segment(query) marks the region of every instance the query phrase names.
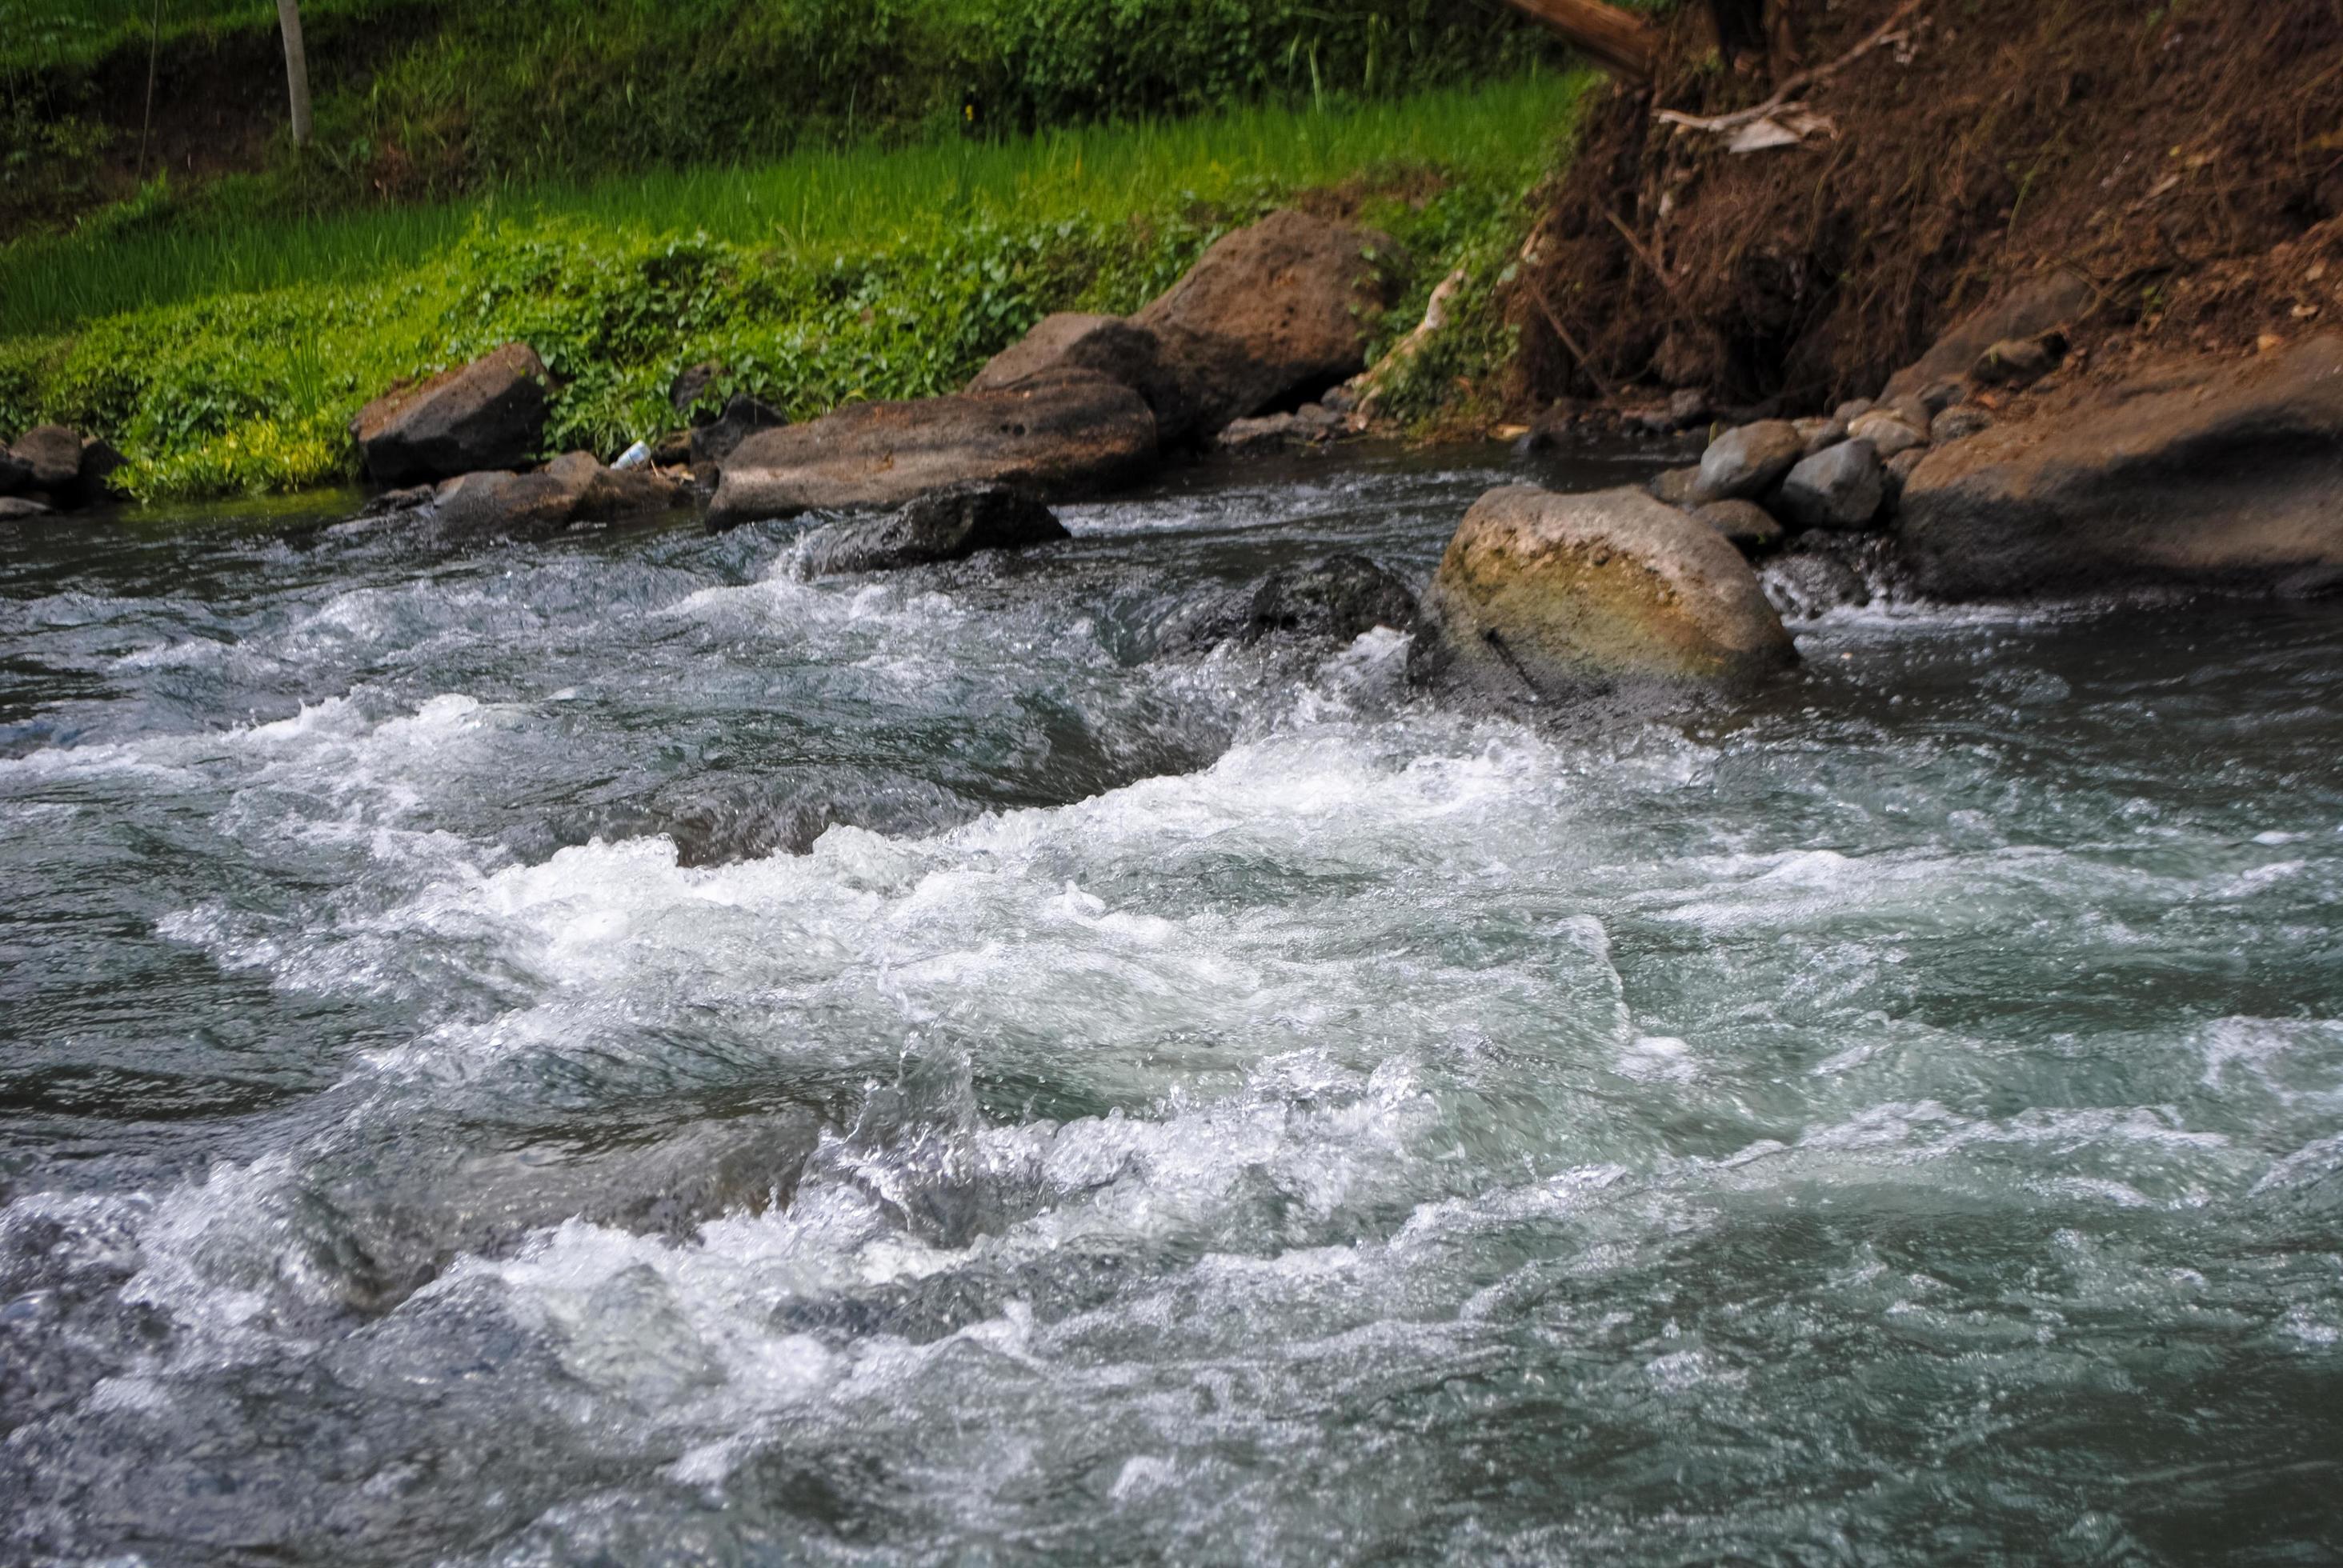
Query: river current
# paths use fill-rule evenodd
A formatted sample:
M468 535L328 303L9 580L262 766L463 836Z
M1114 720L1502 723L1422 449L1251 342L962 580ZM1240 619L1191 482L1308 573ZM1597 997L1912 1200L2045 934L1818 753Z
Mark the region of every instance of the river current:
M1200 589L1349 549L1422 578L1473 496L1520 470L1453 455L1198 472L1134 500L1067 508L1071 545L877 578L799 581L790 524L708 536L688 524L455 552L283 509L128 519L0 544L0 1561L85 1563L2333 1562L2343 1535L2343 607L2190 598L1964 610L1886 601L1798 623L1803 668L1747 704L1529 725L1412 701L1403 638L1151 659L1151 628ZM1627 470L1577 463L1556 484L1614 482Z

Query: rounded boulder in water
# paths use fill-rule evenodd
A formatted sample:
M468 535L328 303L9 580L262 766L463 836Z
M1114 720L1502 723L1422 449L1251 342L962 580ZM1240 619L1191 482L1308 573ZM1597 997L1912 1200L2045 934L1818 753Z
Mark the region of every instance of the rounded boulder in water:
M1493 694L1542 699L1630 679L1668 683L1752 680L1795 660L1795 646L1743 556L1712 526L1629 487L1567 497L1530 486L1489 491L1471 508L1443 554L1427 606L1440 628L1440 658L1468 682Z
M1876 449L1866 440L1851 439L1824 449L1800 462L1786 477L1776 500L1776 509L1793 524L1805 528L1848 528L1866 526L1878 515L1885 496L1885 478Z
M1698 499L1713 500L1755 498L1773 487L1806 453L1806 437L1788 420L1766 420L1732 429L1718 437L1704 452L1699 466Z

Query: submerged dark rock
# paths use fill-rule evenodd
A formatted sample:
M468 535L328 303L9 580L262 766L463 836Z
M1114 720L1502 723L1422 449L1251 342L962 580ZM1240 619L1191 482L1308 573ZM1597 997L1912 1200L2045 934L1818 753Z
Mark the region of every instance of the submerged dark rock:
M804 541L804 569L810 578L886 569L963 558L982 550L1014 549L1066 539L1071 536L1052 512L1035 498L1009 486L969 483L924 494L888 516L844 520L815 530Z
M1248 646L1275 637L1344 644L1380 626L1397 631L1413 631L1421 614L1416 595L1405 582L1366 557L1342 553L1312 564L1277 568L1256 584L1215 594L1177 611L1156 632L1156 652L1174 656L1200 654L1228 641Z

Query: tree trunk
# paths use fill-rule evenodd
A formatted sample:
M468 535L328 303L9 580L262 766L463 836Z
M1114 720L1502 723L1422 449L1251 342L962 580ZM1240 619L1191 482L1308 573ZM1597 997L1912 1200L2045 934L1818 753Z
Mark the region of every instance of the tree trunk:
M287 64L292 136L297 146L306 146L310 139L312 127L309 85L297 0L277 0Z
M1653 73L1658 35L1641 16L1602 0L1508 0L1515 8L1549 28L1615 75L1637 82L1648 80Z

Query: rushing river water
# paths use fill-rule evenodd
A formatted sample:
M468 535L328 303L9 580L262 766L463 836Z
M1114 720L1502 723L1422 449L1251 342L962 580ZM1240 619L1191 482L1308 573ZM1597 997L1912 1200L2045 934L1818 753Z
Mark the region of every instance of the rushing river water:
M0 548L0 1561L278 1563L2333 1561L2343 1522L2343 608L2216 601L1988 611L1879 606L1800 626L1805 668L1745 708L1533 728L1408 702L1392 633L1328 654L1148 659L1149 629L1199 587L1349 548L1419 575L1498 469L1373 461L1196 476L1135 501L1068 509L1072 545L880 578L796 581L790 527L654 529L452 554L280 517L120 523Z

